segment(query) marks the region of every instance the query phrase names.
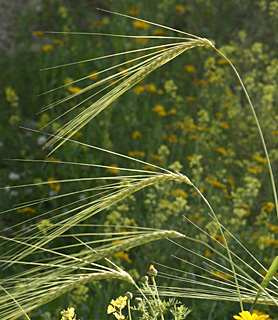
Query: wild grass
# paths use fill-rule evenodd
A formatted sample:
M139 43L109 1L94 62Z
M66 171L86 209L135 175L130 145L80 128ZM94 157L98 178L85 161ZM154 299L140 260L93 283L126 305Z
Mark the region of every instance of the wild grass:
M17 224L10 228L9 235L1 234L2 244L6 249L0 260L7 269L18 265L25 269L1 279L0 311L1 319L10 319L26 313L58 297L71 289L95 280L114 278L127 281L140 290L132 276L113 263L112 268L100 263L105 259L123 251L157 240L166 239L176 246L177 253L173 254L173 258L181 267L177 268L157 262L159 276L173 282L176 286L158 285L156 298L159 302L159 296L186 298L233 301L238 302L242 311L246 310L244 302L251 304L251 310L257 304L277 306L277 280L274 276L277 270L277 258L270 256L274 263L267 269L245 247L222 223L218 208L214 210L210 203L197 186L185 174L125 155L76 141L72 139L80 130L109 106L119 97L157 69L190 49L204 46L215 51L232 67L246 98L265 152L276 211L278 215L277 193L269 155L261 128L253 105L246 89L237 71L231 61L209 40L167 27L125 15L120 15L131 19L182 34L182 37L166 37L111 35L115 37L178 41L168 44L151 46L143 49L127 51L101 57L106 58L117 57L122 54L141 53L145 50L155 50L137 58L133 58L103 71L110 71L123 65L131 65L124 70L111 75L46 106L45 111L93 90L97 90L50 121L48 126L81 106L85 108L50 135L44 147L52 147L49 156L65 144L73 144L97 150L153 169L152 170L117 167L109 165L68 161L38 160L29 160L35 164L50 163L55 166L67 165L81 167L92 167L114 173L117 169L117 176L107 176L53 180L18 186L14 188L89 182L89 184L99 182L96 186L26 202L18 206L17 210L47 202L65 199L65 204ZM161 184L172 187L172 183L185 183L185 188L192 188L204 203L210 212L208 216L221 238L215 238L215 231L211 233L186 218L178 217L196 229L193 237L182 231L183 224L179 225L178 231L153 229L140 226L133 227L120 225L113 227L122 229L122 232L105 232L107 224L94 225L86 222L97 214L114 206L141 190L153 187L160 189ZM80 193L87 195L78 200L71 201L71 198ZM256 264L266 270L266 276L261 275ZM195 270L191 272L184 271L183 263ZM150 303L150 299L144 295L148 290L140 291L146 301ZM71 86L80 80L68 82L65 86ZM189 261L193 254L199 263ZM76 62L59 66L61 67L73 66ZM209 251L211 256L202 253L204 249ZM101 228L102 232L97 232L94 228ZM169 238L180 238L176 242ZM80 61L85 63L96 59ZM57 89L65 89L64 84ZM85 76L82 80L86 80L90 76ZM153 319L158 317L153 313ZM92 228L94 232L87 232ZM7 214L10 210L1 213ZM96 99L93 103L88 101ZM183 252L187 258L182 257ZM235 250L240 249L240 254ZM152 288L156 290L155 284ZM85 246L85 250L80 249Z

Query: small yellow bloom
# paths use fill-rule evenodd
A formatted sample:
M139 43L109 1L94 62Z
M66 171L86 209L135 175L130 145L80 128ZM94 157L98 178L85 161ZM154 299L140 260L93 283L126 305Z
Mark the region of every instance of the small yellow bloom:
M24 213L28 212L32 213L36 213L36 210L30 207L27 207L23 208L19 209L18 208L17 213Z
M172 191L172 195L175 197L182 197L186 199L187 197L188 199L188 196L186 192L184 190L180 189L176 189Z
M157 168L151 165L146 165L141 168L144 170L150 170L154 171L158 169Z
M210 258L212 254L211 253L207 248L205 251L205 257Z
M92 80L97 80L99 77L99 73L96 71L94 71L90 73L90 77L88 77Z
M156 91L156 86L153 84L148 84L145 86L146 90L147 91L153 93L157 92Z
M116 168L118 168L119 167L115 164L111 164L110 167L111 168L107 168L107 172L117 175L121 174L120 173L120 170Z
M258 165L257 166L253 166L255 167L248 168L248 172L256 174L257 173L261 173L263 171L263 167Z
M129 257L127 253L120 252L115 254L114 253L114 257L116 257L116 258L124 260L129 263L132 263L132 261Z
M255 160L261 164L263 164L267 162L267 159L264 157L259 156L255 155L252 156L254 160Z
M222 106L222 108L228 108L229 107L229 103L223 103Z
M57 191L58 192L61 188L61 186L59 182L56 182L58 181L54 178L50 178L47 180L51 183L49 183L50 188Z
M132 6L129 10L129 14L133 16L139 14L139 10L136 6Z
M222 188L226 188L226 185L219 182L216 177L212 177L212 178L207 177L206 179L205 177L205 182L206 182L216 187Z
M275 208L275 204L272 202L265 202L261 204L262 206L262 211L266 211L270 212Z
M145 156L145 152L135 151L130 151L132 152L128 152L128 155L132 157L137 157L135 156L144 157Z
M278 233L278 226L273 225L269 225L269 229L275 233Z
M74 93L72 94L79 92L81 89L78 87L70 87L68 88L69 92Z
M142 86L137 86L132 90L133 92L134 93L138 95L143 92L144 92L145 88Z
M132 134L132 138L134 139L138 138L142 138L142 134L138 131L136 131Z
M278 135L278 130L274 131L273 130L272 135Z
M42 50L46 52L52 51L54 49L52 45L51 44L47 44L47 45L42 46Z
M222 273L217 270L215 271L212 269L209 271L214 274L212 275L214 275L219 279L224 279L222 278L227 279L231 278L233 277L227 274Z
M195 97L190 96L186 98L188 100L186 101L192 102L196 102L197 100L197 98Z
M107 309L107 314L110 314L116 311L116 309L111 305L109 305Z
M226 122L222 122L220 123L220 127L221 127L225 129L229 129L230 127L228 123Z
M40 36L44 35L44 32L42 31L34 31L33 30L32 35L36 36Z
M160 89L158 89L157 92L157 94L162 95L164 94L164 91Z
M240 316L235 315L234 317L233 315L234 319L239 320L264 320L270 317L268 316L270 315L264 315L266 314L260 315L256 315L258 314L254 313L251 315L249 311L244 311L239 313Z
M173 134L169 136L168 141L171 143L176 143L178 140L177 136Z
M180 5L178 5L174 8L180 13L182 14L186 11L185 10L184 6Z
M196 73L196 70L194 66L192 65L187 65L185 68L187 72L192 73Z
M162 35L166 33L162 30L160 29L155 29L154 31L154 35Z
M197 139L197 135L190 135L189 138L189 140L196 140Z
M65 42L63 40L59 39L54 39L53 43L54 42L56 44L62 44Z
M159 161L157 162L162 162L162 160L160 156L156 155L153 155L152 153L151 158L153 159Z
M239 208L245 210L246 214L245 212L245 216L248 216L250 212L250 209L248 205L244 204L243 204L239 206Z
M227 152L225 149L226 148L221 147L217 148L214 150L220 153L224 156L227 156L228 153Z
M225 59L219 59L218 63L221 65L226 65L230 63ZM234 60L232 59L229 59L233 64Z
M159 116L163 116L163 117L167 115L167 114L163 106L161 105L156 105L152 110L152 111L157 113Z
M134 27L140 29L146 30L148 29L150 25L148 23L141 21L137 21L139 20L135 21L134 20L133 25Z
M167 114L168 115L176 115L177 114L177 110L173 108L169 110Z

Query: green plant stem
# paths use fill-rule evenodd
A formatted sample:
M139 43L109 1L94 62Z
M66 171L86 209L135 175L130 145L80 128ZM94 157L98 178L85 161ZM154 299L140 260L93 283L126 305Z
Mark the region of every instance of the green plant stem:
M160 299L156 284L155 279L154 275L153 277L152 275L151 278L153 285L155 293L157 297L157 299L158 307L160 311L161 319L164 320L163 311L161 310Z
M268 152L264 138L259 121L256 114L254 107L247 91L240 76L235 67L227 57L221 52L216 48L213 46L217 53L223 57L229 64L232 68L236 75L244 92L247 99L256 123L258 131L260 136L264 151L267 161L271 182L273 193L276 209L277 219L278 217L278 200L274 177L270 161Z
M127 299L127 303L128 311L129 320L132 320L130 306L130 301L131 300Z
M158 319L157 318L153 309L150 302L149 301L142 290L141 289L135 282L134 284L135 286L138 291L140 292L143 297L147 302L150 308L152 314L154 318L154 319Z
M222 227L214 211L211 206L207 200L195 185L193 184L194 189L195 189L205 202L209 208L218 225L220 231L223 238L224 244L225 245L230 262L234 278L237 290L241 311L244 311L239 286L235 270L233 261L230 252L226 238L222 229Z

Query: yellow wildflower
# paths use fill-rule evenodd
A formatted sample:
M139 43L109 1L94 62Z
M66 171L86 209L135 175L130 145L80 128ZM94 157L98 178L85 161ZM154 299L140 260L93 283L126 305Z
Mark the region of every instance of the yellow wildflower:
M226 65L230 63L225 59L219 59L218 62L220 65ZM233 59L229 59L230 60L233 64Z
M138 95L146 89L144 87L140 85L141 86L137 86L133 89L133 93L137 94Z
M234 185L235 183L235 181L231 175L229 174L227 177L228 182L230 185Z
M190 135L189 138L189 140L196 140L197 139L197 135Z
M263 167L261 166L257 166L259 165L255 166L250 168L248 168L248 172L256 174L257 173L261 173L263 171Z
M154 31L154 35L162 35L166 33L162 30L160 29L155 29Z
M56 158L52 157L48 157L50 158L45 158L45 161L58 162L60 162L60 160Z
M138 131L136 131L132 134L132 138L134 139L138 138L142 138L142 134Z
M99 77L99 73L96 71L92 71L90 74L89 78L92 80L97 80Z
M49 183L50 188L57 191L58 192L61 188L61 186L59 182L56 182L58 181L54 178L50 178L47 180L51 183Z
M229 107L229 103L223 103L222 106L222 108L228 108Z
M178 140L177 136L173 134L169 136L168 141L171 143L176 143Z
M36 210L30 207L27 207L23 208L19 209L18 208L17 213L25 213L29 212L32 213L36 213Z
M220 122L220 127L224 128L225 129L229 129L230 127L228 123L226 122Z
M134 16L135 15L139 14L139 10L136 6L132 6L129 10L129 14Z
M196 73L196 70L194 66L192 65L187 65L185 68L187 72L192 73Z
M134 27L140 29L146 30L148 29L150 25L148 23L141 21L134 21L133 24Z
M173 115L177 114L177 110L173 108L169 110L167 114L169 115Z
M11 106L15 108L16 107L18 107L18 104L19 98L16 92L13 88L9 86L10 87L5 87L5 94L7 102L9 102Z
M111 305L109 305L107 309L107 314L110 314L116 311L116 309Z
M212 275L214 275L219 279L224 279L222 278L227 279L231 278L233 277L227 274L222 273L217 270L215 271L212 269L209 271L214 274Z
M157 92L156 91L156 86L153 84L148 84L145 86L146 90L147 91L153 93Z
M224 156L227 156L227 150L226 152L225 148L221 147L217 148L214 150L220 153Z
M211 253L207 248L205 251L205 257L210 258L212 254Z
M70 87L68 88L69 92L74 93L72 94L79 92L81 89L78 87Z
M128 155L132 157L137 157L135 156L144 157L145 156L145 152L135 151L130 151L132 152L128 152Z
M262 206L262 211L266 211L270 212L275 208L275 204L272 202L265 202L261 204Z
M42 46L42 50L48 52L48 51L52 51L54 49L52 45L51 44L47 44L47 45Z
M164 94L164 91L160 89L158 89L157 92L157 94L162 95Z
M265 315L265 313L258 311L260 310L254 309L253 308L252 313L253 315L254 313L258 315L258 316L263 315ZM268 318L268 320L271 320L271 318Z
M146 165L141 168L144 170L150 170L154 171L158 169L157 168L151 165Z
M162 162L162 160L160 156L156 155L151 155L151 158L160 162Z
M270 317L268 316L270 315L264 315L266 314L260 315L256 315L258 314L254 313L251 315L249 311L243 311L238 314L241 316L234 315L233 318L237 320L264 320Z
M248 216L250 212L250 209L248 205L244 204L243 204L239 206L239 208L245 210L245 216Z
M121 252L114 254L114 258L115 256L116 258L124 260L129 263L132 263L132 261L129 257L127 253L124 253Z
M206 182L216 187L225 188L226 188L226 185L219 182L216 177L212 177L212 178L207 177L206 179L205 177L205 182Z
M174 8L180 13L182 14L186 11L185 10L184 6L180 5L178 5Z
M188 100L186 101L192 102L196 102L197 100L197 98L195 97L190 96L186 98Z
M120 174L120 170L116 168L118 168L119 167L115 164L111 164L110 167L111 168L107 168L107 172L117 175Z
M54 41L54 44L62 44L65 42L63 40L59 39L54 39L53 43Z
M167 115L165 110L163 106L161 105L156 105L152 110L152 111L157 113L159 116L163 116L163 117Z
M187 197L188 199L188 196L186 192L184 190L180 189L176 189L172 191L172 195L175 197L182 197L186 199Z
M269 225L269 229L275 233L278 233L278 226L273 225Z
M259 156L255 155L252 156L254 160L255 160L261 164L263 164L267 162L267 159L264 157Z
M39 36L45 35L44 34L44 32L42 31L34 31L33 30L32 35Z
M272 135L278 135L278 130L274 131L273 130Z
M137 38L134 40L135 44L139 44L143 46L145 46L149 41L149 39L145 38Z

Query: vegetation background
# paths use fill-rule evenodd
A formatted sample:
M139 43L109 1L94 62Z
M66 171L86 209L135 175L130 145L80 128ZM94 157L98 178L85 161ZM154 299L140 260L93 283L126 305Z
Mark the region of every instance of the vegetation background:
M2 210L10 209L12 205L44 196L53 196L89 187L84 181L64 184L50 182L64 179L103 175L103 171L88 167L54 166L49 163L31 163L3 160L8 159L43 159L48 153L41 149L47 135L24 130L20 126L38 130L79 100L41 112L42 107L80 90L79 83L39 97L36 95L90 74L87 84L101 78L99 72L103 69L128 60L126 56L116 57L45 71L39 69L152 45L154 40L80 35L44 34L43 31L66 31L111 33L130 35L174 35L164 30L100 11L97 7L138 17L213 40L217 47L231 59L241 74L254 103L268 146L275 176L278 170L278 125L277 98L278 60L277 55L278 1L202 0L191 1L163 0L142 1L32 0L26 1L1 1L1 39L0 78L1 84L0 123L1 181L0 204ZM269 266L277 251L278 243L275 213L266 162L252 117L235 78L225 61L208 50L198 48L187 52L156 71L114 103L73 137L80 141L128 155L167 168L183 172L193 180L204 193L221 218L221 222L248 247L252 249L260 261ZM214 233L215 226L207 216L207 212L194 192L169 184L149 188L108 210L105 215L96 216L92 223L105 224L107 233L112 230L110 225L179 229L190 235L196 235L196 231L181 218L183 214L221 241L220 234ZM34 319L58 319L60 310L72 306L76 307L79 319L103 319L107 317L106 308L110 300L124 293L128 286L124 284L108 281L80 287L43 307L34 315ZM112 258L137 279L146 272L151 260L174 266L177 261L170 261L169 253L177 253L170 243L161 241L118 255ZM137 165L104 153L92 152L89 148L68 143L48 158L52 162L65 161L104 164L114 166L105 173L116 176L121 173L118 167ZM185 303L195 311L189 316L193 319L229 319L238 312L238 304L189 300ZM1 216L1 229L9 236L9 227L40 213L67 204L67 198L56 201L45 202L33 207L26 207ZM70 114L50 124L45 130L51 134L72 116ZM49 184L32 188L12 189L12 185L35 183L49 180ZM72 197L72 201L85 197L85 192ZM212 256L207 250L203 255ZM275 316L275 311L268 309Z

